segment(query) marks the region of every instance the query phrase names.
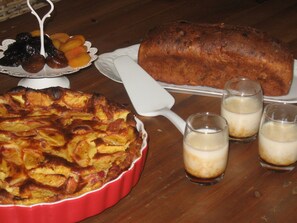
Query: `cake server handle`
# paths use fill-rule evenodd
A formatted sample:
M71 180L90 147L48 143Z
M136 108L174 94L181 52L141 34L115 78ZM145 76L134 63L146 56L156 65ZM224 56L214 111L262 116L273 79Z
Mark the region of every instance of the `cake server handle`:
M166 118L175 125L178 130L183 134L184 134L186 125L186 122L178 115L174 112L168 108L163 108L159 110L154 111L148 115L154 115L155 116L160 115L165 117ZM145 114L147 115L149 114Z

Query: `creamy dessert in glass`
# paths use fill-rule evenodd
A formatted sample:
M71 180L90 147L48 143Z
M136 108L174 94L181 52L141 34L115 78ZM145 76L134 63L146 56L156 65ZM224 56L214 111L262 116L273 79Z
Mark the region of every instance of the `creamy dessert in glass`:
M270 169L281 171L289 171L295 168L297 157L297 107L293 105L285 104L270 104L265 107L261 121L259 132L259 152L260 164L264 167Z
M227 120L229 128L229 136L232 141L244 142L248 142L254 140L257 135L261 118L263 107L263 95L260 84L258 82L244 78L236 78L232 79L226 83L225 87L221 105L221 115Z
M223 179L227 164L229 143L228 136L228 126L226 120L222 117L218 115L209 113L198 113L190 116L187 120L186 128L183 143L183 155L185 171L188 178L193 182L203 185L211 185L216 183Z

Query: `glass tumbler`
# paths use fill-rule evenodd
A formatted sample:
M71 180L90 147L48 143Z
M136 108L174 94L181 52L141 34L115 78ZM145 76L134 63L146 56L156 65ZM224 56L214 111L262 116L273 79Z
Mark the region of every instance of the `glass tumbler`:
M186 175L190 181L203 185L211 185L217 183L223 179L225 170L227 165L229 144L228 133L228 126L226 120L222 117L218 115L210 113L196 113L189 117L186 122L186 127L183 140L183 156Z
M269 104L265 107L261 121L259 132L259 148L258 146L260 163L262 167L278 171L289 171L294 169L297 159L297 107L293 105L287 104L277 104Z
M241 77L229 80L225 85L224 92L222 99L221 106L221 115L227 120L229 128L229 134L230 140L238 142L249 142L255 139L257 136L263 108L263 95L262 90L260 84L256 81Z

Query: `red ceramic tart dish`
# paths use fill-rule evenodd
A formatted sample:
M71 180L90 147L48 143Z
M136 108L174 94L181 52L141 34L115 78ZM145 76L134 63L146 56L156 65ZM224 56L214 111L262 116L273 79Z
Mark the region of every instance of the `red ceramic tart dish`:
M111 102L101 95L83 93L60 88L53 88L42 90L19 88L0 97L0 222L75 222L96 214L113 205L129 193L132 188L138 181L144 164L147 150L147 135L141 121L136 118L124 107L115 103Z

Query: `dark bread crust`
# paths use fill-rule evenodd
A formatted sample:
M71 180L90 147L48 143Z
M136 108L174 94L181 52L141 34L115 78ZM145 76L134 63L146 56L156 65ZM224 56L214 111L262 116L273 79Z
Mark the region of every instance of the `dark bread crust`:
M278 40L254 28L221 24L196 24L184 22L174 22L157 27L150 31L147 36L140 45L138 57L138 63L151 75L158 81L180 85L194 85L214 87L222 89L226 81L234 77L243 76L260 82L265 95L270 96L288 95L293 76L293 68L294 58L285 45Z

